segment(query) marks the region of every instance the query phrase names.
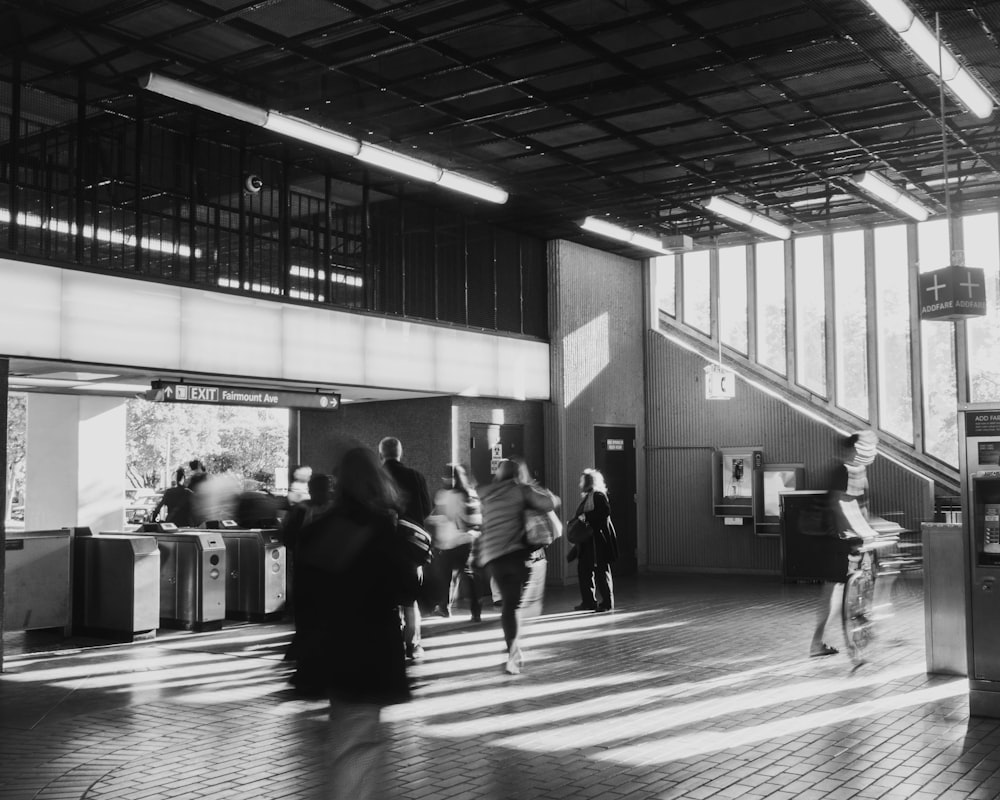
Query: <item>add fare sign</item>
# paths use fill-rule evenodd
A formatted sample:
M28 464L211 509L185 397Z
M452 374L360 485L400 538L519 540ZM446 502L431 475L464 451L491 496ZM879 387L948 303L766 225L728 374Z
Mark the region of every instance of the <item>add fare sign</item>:
M951 321L987 315L986 302L985 275L983 268L966 267L954 265L919 275L919 319L924 320L938 320Z

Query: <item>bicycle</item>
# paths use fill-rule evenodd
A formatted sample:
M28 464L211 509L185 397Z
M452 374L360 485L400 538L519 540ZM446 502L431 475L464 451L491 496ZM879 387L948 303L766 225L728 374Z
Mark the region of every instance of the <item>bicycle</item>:
M875 607L875 588L880 571L878 551L898 545L899 533L879 533L875 536L867 538L852 538L848 541L851 546L848 558L848 574L843 588L842 618L845 640L849 655L856 665L864 662L864 654L874 637Z

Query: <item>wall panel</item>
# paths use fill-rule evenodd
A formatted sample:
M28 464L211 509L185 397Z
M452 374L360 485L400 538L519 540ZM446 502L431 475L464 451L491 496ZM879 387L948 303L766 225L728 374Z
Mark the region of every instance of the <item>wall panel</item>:
M647 458L650 484L647 496L650 531L649 569L781 573L778 539L756 536L751 525L727 526L712 514L711 479L711 450L720 447L760 446L766 463L799 462L805 463L805 488L826 488L829 472L839 462L841 433L814 417L798 411L774 395L739 380L735 400L706 401L703 378L706 360L651 330L647 342ZM872 511L896 519L906 528L914 529L933 516L933 491L931 482L881 455L870 469Z

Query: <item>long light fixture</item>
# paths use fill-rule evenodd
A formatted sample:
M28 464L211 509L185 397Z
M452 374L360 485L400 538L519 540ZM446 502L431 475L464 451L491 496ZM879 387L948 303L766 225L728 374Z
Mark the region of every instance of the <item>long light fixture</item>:
M750 227L775 238L786 240L791 238L792 230L756 212L750 210L717 196L713 196L704 202L704 209L737 223Z
M852 176L851 180L861 189L920 222L924 221L929 217L930 211L915 200L909 195L874 172L868 171Z
M358 159L366 163L490 202L502 204L508 200L509 194L499 187L451 171L414 157L396 152L384 147L359 140L312 123L277 111L257 107L154 73L149 73L140 80L140 85L149 91L248 123L262 127L275 133Z
M592 216L588 216L580 223L580 227L584 230L633 245L663 255L669 254L658 238L635 232Z
M979 118L986 119L992 114L994 102L989 92L970 72L960 65L952 53L940 42L934 33L912 9L902 0L863 0L866 4L882 18L888 26L894 30L931 71L943 81L944 85L965 107Z

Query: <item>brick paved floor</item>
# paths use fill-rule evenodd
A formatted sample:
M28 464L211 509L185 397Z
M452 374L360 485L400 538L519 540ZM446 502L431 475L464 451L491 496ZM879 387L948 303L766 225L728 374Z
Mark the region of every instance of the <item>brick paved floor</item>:
M925 674L922 597L917 583L896 586L892 617L881 620L868 663L856 668L844 654L819 659L807 657L819 586L741 577L648 577L619 584L619 609L612 614L575 614L573 589L549 590L545 615L527 626L525 672L517 677L503 675L504 650L495 612L477 627L460 616L425 624L426 659L410 671L417 686L413 702L386 710L383 718L392 743L384 775L386 796L395 800L482 800L588 798L1000 798L1000 721L969 718L965 679ZM286 690L288 625L238 624L207 634L161 634L154 642L85 648L72 641L48 649L30 637L8 636L6 673L0 677L0 800L150 800L314 797L322 777L315 747L325 727L325 704L295 698Z

